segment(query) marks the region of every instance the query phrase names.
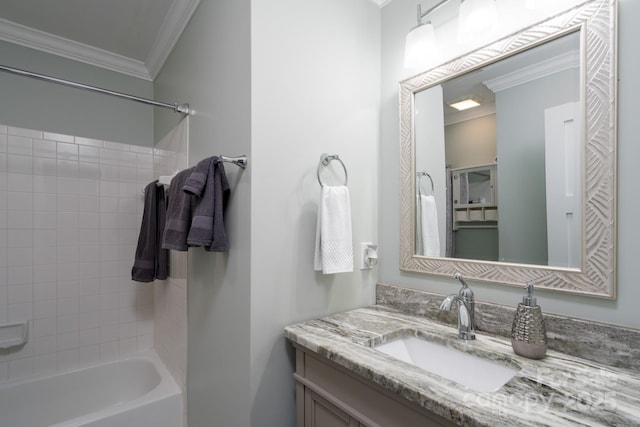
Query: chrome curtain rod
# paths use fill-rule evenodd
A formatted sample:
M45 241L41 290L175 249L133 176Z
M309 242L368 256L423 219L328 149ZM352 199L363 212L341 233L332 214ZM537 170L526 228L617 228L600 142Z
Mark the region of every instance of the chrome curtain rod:
M14 68L2 65L0 65L0 71L7 72L13 74L58 84L79 89L91 91L150 105L171 109L175 112L179 113L186 117L190 112L189 103L179 104L171 104L148 99L132 95L110 90L54 77Z

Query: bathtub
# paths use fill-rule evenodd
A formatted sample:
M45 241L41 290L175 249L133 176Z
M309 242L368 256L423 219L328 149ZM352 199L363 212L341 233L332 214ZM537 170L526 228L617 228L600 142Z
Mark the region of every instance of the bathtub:
M124 359L46 376L0 384L0 427L182 427L183 411L181 391L156 354L152 352L144 352Z

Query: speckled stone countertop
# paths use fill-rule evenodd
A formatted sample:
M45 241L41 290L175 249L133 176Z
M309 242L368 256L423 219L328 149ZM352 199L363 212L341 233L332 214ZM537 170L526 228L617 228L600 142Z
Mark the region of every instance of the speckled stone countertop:
M636 370L611 366L550 350L543 360L530 360L513 354L509 339L478 332L476 341L467 343L457 339L457 330L453 327L441 324L425 317L403 312L385 305L375 305L285 327L285 335L290 341L332 361L400 396L460 425L471 426L554 426L640 426L640 373ZM402 335L416 335L488 359L520 368L519 373L497 391L489 393L475 391L379 352L370 347Z

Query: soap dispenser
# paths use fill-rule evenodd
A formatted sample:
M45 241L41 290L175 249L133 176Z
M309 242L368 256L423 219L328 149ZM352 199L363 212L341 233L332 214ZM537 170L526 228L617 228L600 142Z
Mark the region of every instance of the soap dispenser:
M527 295L523 297L523 302L518 304L512 326L512 336L511 340L513 349L515 353L521 356L533 359L540 359L545 356L547 348L547 343L546 330L540 306L536 305L536 299L533 295L533 283L527 283L525 287Z

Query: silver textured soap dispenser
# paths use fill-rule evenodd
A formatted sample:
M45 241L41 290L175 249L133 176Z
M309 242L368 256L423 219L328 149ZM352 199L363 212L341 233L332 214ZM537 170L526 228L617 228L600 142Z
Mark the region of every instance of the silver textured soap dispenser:
M536 299L533 295L533 284L527 283L525 287L527 295L523 297L523 302L518 304L512 326L512 336L511 340L513 349L515 353L521 356L533 359L540 359L545 356L547 348L547 341L546 330L540 306L536 305Z

